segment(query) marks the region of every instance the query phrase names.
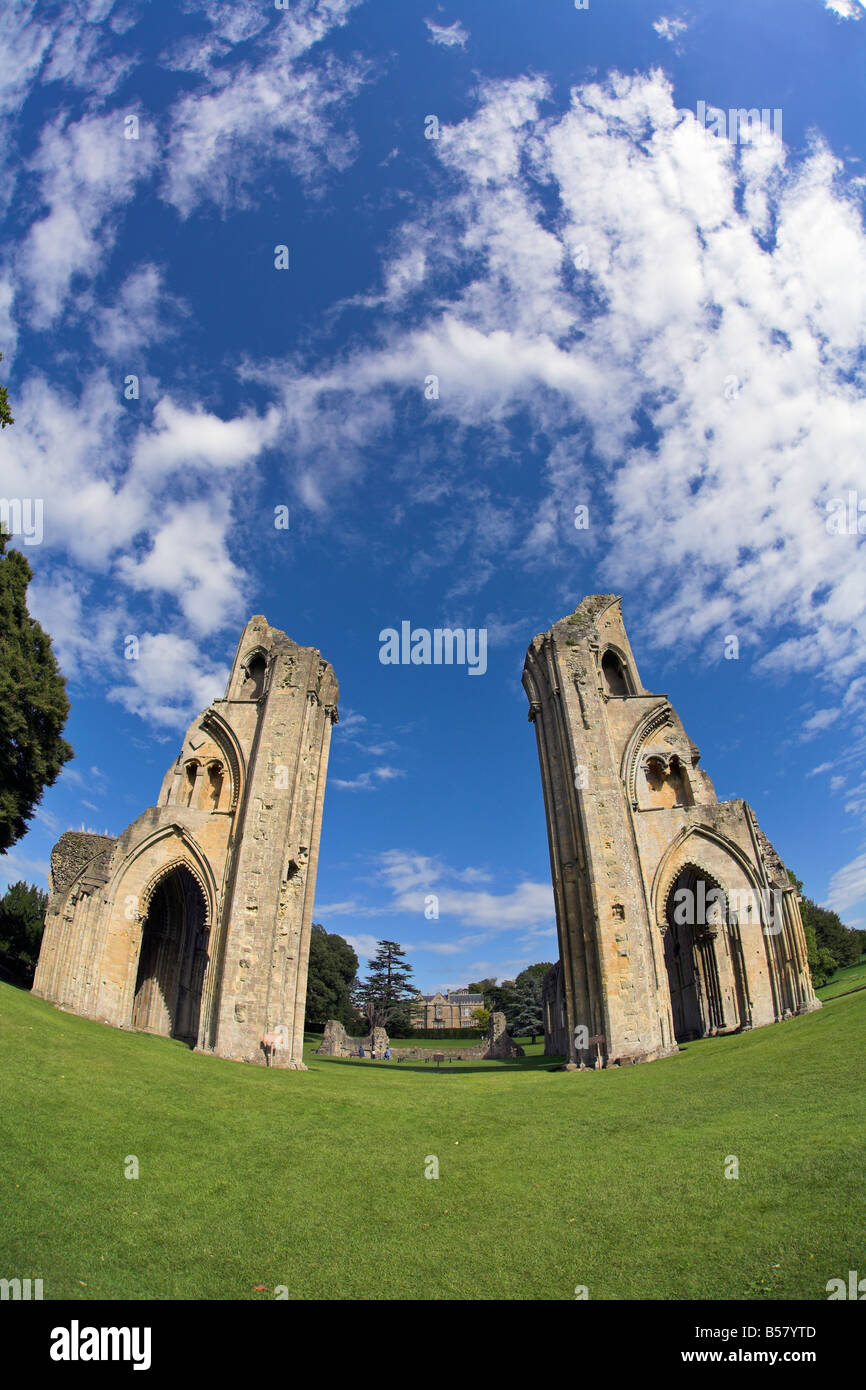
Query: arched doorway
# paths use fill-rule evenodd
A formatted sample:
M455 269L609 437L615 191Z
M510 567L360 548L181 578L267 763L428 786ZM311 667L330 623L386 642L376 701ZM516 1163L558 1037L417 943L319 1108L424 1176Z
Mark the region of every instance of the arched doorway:
M685 865L669 888L665 911L666 925L664 951L670 991L675 1040L682 1041L715 1033L725 1026L716 949L717 940L726 931L727 905L723 890L707 873L692 865Z
M143 926L132 1018L133 1027L178 1038L195 1046L198 1037L202 987L207 959L208 928L206 903L201 887L187 867L178 865L165 875L154 888Z

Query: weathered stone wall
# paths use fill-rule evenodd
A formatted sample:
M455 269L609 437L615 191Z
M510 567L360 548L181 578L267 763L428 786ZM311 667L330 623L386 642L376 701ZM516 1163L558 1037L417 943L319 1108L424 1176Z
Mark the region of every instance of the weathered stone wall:
M332 669L316 649L299 647L260 616L251 619L241 636L225 695L194 721L187 732L178 758L164 777L157 804L144 811L115 842L103 837L64 835L52 855L52 892L34 991L78 1012L121 1027L141 1026L139 971L153 926L147 914L160 883L184 872L202 901L186 926L173 920L164 930L182 934L175 966L150 979L151 995L184 978L194 986L197 1047L229 1058L264 1064L262 1037L276 1034L284 1041L274 1054L273 1065L302 1068L303 1024L313 900L331 728L337 717L338 688ZM178 995L147 1015L167 1020L154 1031L172 1031L179 1016L191 1017L189 1000ZM157 973L168 947L153 954ZM181 956L195 965L180 973Z
M501 1013L495 1013L491 1016L487 1038L475 1047L470 1046L442 1049L456 1060L478 1059L483 1060L525 1056L524 1050L507 1035L505 1016ZM360 1038L349 1036L341 1023L330 1019L326 1024L322 1043L317 1050L317 1055L339 1057L359 1056L359 1048L363 1047L365 1055L369 1057L371 1041L369 1037ZM432 1047L418 1048L392 1048L391 1055L393 1060L428 1060L436 1049ZM373 1040L377 1058L381 1058L390 1039L384 1029L378 1028L374 1031Z
M699 765L700 754L665 696L651 693L641 683L616 595L592 595L529 646L523 681L536 731L545 803L561 963L561 979L548 985L547 1006L554 986L566 1016L558 1015L550 1050L571 1049L573 1036L602 1037L605 1062L652 1060L678 1050L670 981L673 948L668 937L668 895L681 874L693 871L731 895L770 887L769 872L785 873L763 849L751 809L742 801L719 803L710 779ZM702 938L694 978L713 1032L758 1025L818 1006L809 980L796 894L786 889L780 927L774 931L760 910ZM571 1060L593 1066L597 1044L580 1049Z

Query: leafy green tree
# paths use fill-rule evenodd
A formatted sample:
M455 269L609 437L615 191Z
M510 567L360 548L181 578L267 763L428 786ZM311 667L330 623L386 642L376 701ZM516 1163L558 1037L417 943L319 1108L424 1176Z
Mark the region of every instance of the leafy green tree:
M0 527L0 852L6 852L24 833L46 786L52 786L65 763L75 755L71 747L61 736L70 710L65 685L48 636L27 611L26 594L33 573L27 560L19 550L5 551L10 537Z
M498 988L495 977L488 977L480 981L471 983L466 986L466 992L470 993L481 994L484 999L484 1007L492 1011L492 1002Z
M48 900L48 893L22 880L10 885L0 899L0 973L10 982L30 989L38 959Z
M803 883L789 870L789 876L800 894L800 908L807 945L808 960L814 986L818 987L826 982L837 969L858 963L866 947L866 931L847 928L836 913L822 907L803 894Z
M351 995L358 968L358 958L353 948L340 935L328 933L321 924L313 923L311 933L305 1017L312 1022L323 1023L335 1018L350 1030L357 1026L358 1017L351 1001Z
M7 388L0 383L0 427L4 428L8 425L14 424L14 422L8 402ZM0 352L0 361L2 361L3 354Z
M415 1026L409 1003L400 1002L392 1006L387 1018L387 1028L390 1035L394 1037L409 1037Z
M479 1007L474 1009L472 1015L473 1021L479 1032L485 1034L490 1024L491 1011L484 1007Z
M491 991L489 1008L493 1012L501 1012L505 1014L506 1020L509 1024L514 1010L516 999L514 980L504 980Z
M816 989L828 982L838 968L838 962L826 948L818 946L816 941L814 927L810 924L804 921L804 929L807 945L807 957L813 985Z
M405 952L399 943L381 939L377 944L377 953L370 962L366 979L358 984L353 997L354 1004L364 1016L371 1031L376 1026L393 1027L392 1018L401 1027L401 1007L416 997L417 992L411 982L413 972L405 957Z

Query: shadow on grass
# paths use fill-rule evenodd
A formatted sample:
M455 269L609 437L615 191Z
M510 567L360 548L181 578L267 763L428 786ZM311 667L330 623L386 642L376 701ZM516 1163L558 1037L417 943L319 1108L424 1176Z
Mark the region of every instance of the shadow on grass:
M461 1075L498 1073L504 1075L520 1072L559 1071L564 1060L549 1056L484 1061L476 1060L463 1062L456 1059L437 1065L432 1062L418 1062L374 1061L357 1058L319 1057L315 1054L306 1060L351 1067L355 1070L388 1071L399 1074L417 1072Z

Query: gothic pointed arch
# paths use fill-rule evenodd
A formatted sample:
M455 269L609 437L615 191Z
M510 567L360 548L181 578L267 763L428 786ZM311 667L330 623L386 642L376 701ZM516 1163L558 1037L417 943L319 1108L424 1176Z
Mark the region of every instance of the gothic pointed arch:
M738 845L709 825L699 824L682 828L661 857L655 871L649 897L654 922L659 926L664 926L668 895L680 872L686 865L690 865L720 886L727 895L734 885L720 881L719 867L713 864L710 850L721 851L741 874L754 894L757 904L761 903L760 886L754 867Z
M165 841L175 840L179 842L178 851L170 855L153 871L139 897L138 917L144 916L141 903L150 886L151 894L163 872L182 863L196 879L202 889L205 899L207 924L214 923L218 891L214 875L207 856L187 829L175 822L157 828L138 842L117 866L105 898L110 902L115 900L124 880L138 860L144 855L151 853Z
M211 707L205 712L200 721L200 726L213 740L224 754L231 781L230 811L234 812L241 801L246 777L246 764L242 748L234 731L218 711Z
M271 654L268 648L261 643L256 643L246 650L238 662L235 680L234 698L244 700L258 700L266 693L268 676L271 663Z
M620 775L628 797L633 809L637 808L639 799L637 779L642 753L647 743L663 728L667 726L673 727L675 715L669 701L665 701L651 708L637 724L626 746L621 762Z

